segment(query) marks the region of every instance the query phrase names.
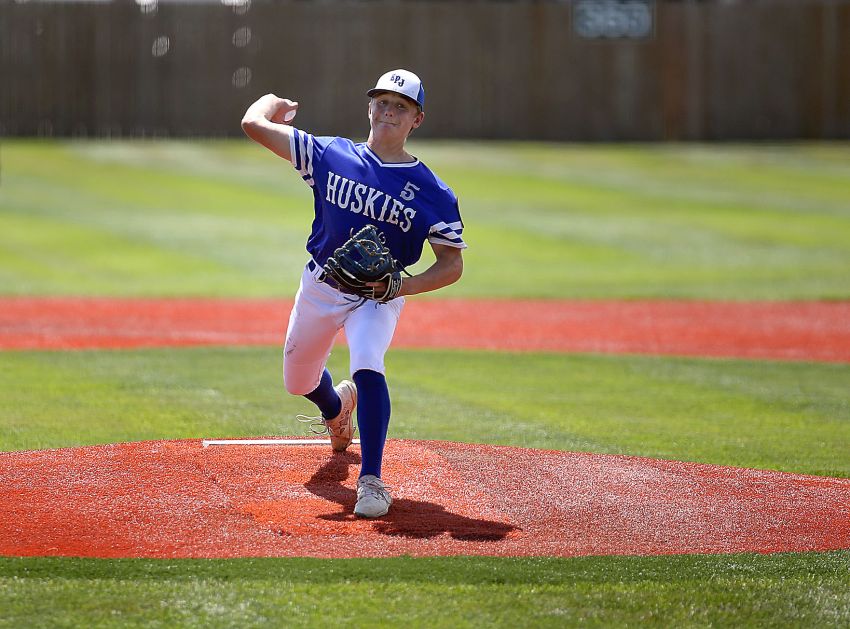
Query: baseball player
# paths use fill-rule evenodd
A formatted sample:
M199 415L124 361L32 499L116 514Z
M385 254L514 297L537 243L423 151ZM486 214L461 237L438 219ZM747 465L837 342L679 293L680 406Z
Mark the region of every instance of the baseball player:
M391 410L384 360L407 296L432 291L456 282L462 275L463 226L455 194L429 168L405 149L408 136L423 123L425 92L418 75L401 68L385 73L367 93L370 134L365 144L338 137L315 136L291 126L299 103L267 93L250 106L242 119L242 128L249 137L290 162L313 192L315 216L306 246L310 257L303 272L288 327L284 349L284 383L289 394L302 395L317 406L321 416L313 418L329 431L334 451L345 451L353 437L353 414L355 410L360 434L362 462L354 514L361 517L380 517L388 512L392 499L381 477L381 467ZM322 269L326 261L354 232L371 223L385 235L387 248L405 268L419 261L426 240L434 252L435 262L422 273L404 279L385 302L342 293ZM349 347L351 380L342 380L336 387L326 366L338 329L344 328ZM384 295L389 287L383 282L372 282L374 293Z

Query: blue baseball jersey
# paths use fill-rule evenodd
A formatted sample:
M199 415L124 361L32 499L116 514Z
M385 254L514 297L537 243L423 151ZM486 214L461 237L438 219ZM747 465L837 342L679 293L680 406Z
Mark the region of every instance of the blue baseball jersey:
M314 136L294 128L290 146L293 165L313 191L315 215L306 248L320 266L354 233L367 224L374 224L386 237L386 245L397 260L406 267L418 262L425 242L461 248L467 247L462 238L463 227L456 195L428 167L417 159L408 163L385 163L363 143L355 143L345 138Z

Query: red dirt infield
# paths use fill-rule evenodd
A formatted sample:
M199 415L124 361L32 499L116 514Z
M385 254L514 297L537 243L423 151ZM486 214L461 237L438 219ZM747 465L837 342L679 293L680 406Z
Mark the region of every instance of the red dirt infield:
M850 362L850 302L575 301L441 300L421 300L409 299L393 342L394 347L420 348L431 347L521 351L592 352ZM207 345L282 345L291 304L290 300L237 300L181 299L158 300L87 298L1 298L0 303L0 349L80 349Z
M651 554L818 551L850 548L850 480L640 458L439 442L389 440L383 477L392 488L395 503L387 517L361 521L352 516L360 457L357 445L338 455L326 446L203 446L198 440L131 443L33 452L0 453L0 556L47 556L195 558L261 556L358 557L464 555L522 556L641 555Z
M439 442L389 440L383 472L396 502L387 516L370 522L352 516L360 458L357 446L337 455L327 446L203 446L196 440L133 443L0 454L0 556L161 557L471 555L583 555L814 551L850 548L850 480L630 457ZM432 347L522 351L595 352L850 362L850 302L731 302L409 300L393 343L394 347ZM292 302L273 300L122 300L83 298L0 298L0 349L82 349L209 345L281 345Z

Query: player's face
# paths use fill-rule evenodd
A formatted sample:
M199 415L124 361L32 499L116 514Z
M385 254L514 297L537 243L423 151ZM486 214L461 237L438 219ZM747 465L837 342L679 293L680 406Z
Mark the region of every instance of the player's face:
M375 95L370 101L369 114L372 131L390 137L406 138L412 130L420 126L424 117L424 113L420 111L414 102L398 94L390 92L386 92Z

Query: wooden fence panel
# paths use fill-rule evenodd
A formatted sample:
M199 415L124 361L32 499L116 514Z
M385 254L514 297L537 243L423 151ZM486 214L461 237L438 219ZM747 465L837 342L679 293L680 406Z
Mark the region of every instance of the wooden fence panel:
M649 38L583 38L576 33L574 2L276 2L257 0L247 5L114 2L108 3L37 3L0 0L0 132L5 135L192 136L238 136L240 116L252 101L267 91L290 97L302 104L296 124L320 133L364 136L368 130L365 92L383 71L403 66L418 72L427 86L427 122L418 133L421 137L603 141L849 138L850 129L850 0L742 3L659 2L654 5L654 23Z

